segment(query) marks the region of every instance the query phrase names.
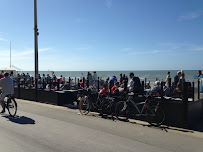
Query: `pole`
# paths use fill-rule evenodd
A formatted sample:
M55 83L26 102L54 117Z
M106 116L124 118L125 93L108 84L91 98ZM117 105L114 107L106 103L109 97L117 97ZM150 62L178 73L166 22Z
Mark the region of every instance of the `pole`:
M11 67L11 40L10 42L10 69Z
M37 25L37 0L34 0L34 29L35 41L34 39L35 47L35 81L36 97L36 102L38 99L38 34L39 36Z

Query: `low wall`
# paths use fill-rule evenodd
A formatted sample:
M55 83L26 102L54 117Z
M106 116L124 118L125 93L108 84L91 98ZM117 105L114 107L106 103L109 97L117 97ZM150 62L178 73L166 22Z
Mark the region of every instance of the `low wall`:
M163 124L170 126L186 128L187 126L187 122L185 122L184 109L184 105L179 101L175 101L171 100L173 101L166 101L161 104L161 106L163 109L165 113L165 120Z
M16 98L23 99L27 100L36 101L47 103L54 104L61 106L65 105L66 104L72 104L74 103L72 102L77 100L77 91L68 90L64 91L42 90L38 90L38 93L36 96L36 91L35 89L16 88L14 88L14 89L14 95ZM36 97L37 96L37 100Z
M200 120L203 115L202 111L203 107L203 99L193 102L188 103L188 118L189 128L191 128Z

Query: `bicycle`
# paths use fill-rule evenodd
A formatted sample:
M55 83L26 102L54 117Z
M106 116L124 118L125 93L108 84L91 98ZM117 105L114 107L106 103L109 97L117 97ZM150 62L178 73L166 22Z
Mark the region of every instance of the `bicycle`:
M89 89L87 90L82 90L80 94L78 94L78 108L81 114L83 115L87 115L90 111L90 110L93 111L100 111L101 104L104 96L103 95L95 94L91 93L91 90Z
M5 107L8 111L10 116L14 117L16 115L17 111L17 103L14 97L10 94L6 96L7 98L7 100L3 102L5 102Z
M133 116L139 117L143 116L145 117L147 122L152 125L161 125L165 119L165 114L162 108L159 106L160 102L153 98L149 97L141 97L143 98L134 97L133 95L129 95L129 96L126 101L121 101L116 104L115 112L117 119L124 121L126 121Z
M123 99L123 96L116 96L110 97L108 96L104 98L101 104L101 107L100 114L103 118L103 116L111 115L113 117L115 113L115 108L117 103Z

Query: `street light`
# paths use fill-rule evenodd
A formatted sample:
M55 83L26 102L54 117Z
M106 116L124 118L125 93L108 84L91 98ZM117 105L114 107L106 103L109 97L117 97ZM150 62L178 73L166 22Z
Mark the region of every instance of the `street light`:
M38 99L38 36L39 34L37 26L37 0L34 0L34 30L35 36L34 34L35 38L34 42L35 44L35 82L36 98L36 102Z

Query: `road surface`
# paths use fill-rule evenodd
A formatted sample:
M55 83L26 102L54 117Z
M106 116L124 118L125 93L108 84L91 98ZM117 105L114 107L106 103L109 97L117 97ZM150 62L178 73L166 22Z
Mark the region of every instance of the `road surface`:
M86 116L79 115L77 109L73 109L46 104L17 99L18 105L18 110L16 119L9 117L8 113L0 115L0 146L2 152L147 152L170 152L174 151L181 152L203 152L203 132L198 132L176 128L159 128L153 127L142 121L123 122L116 120L100 118L97 113L92 113Z

